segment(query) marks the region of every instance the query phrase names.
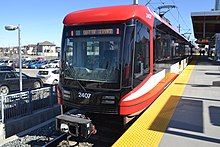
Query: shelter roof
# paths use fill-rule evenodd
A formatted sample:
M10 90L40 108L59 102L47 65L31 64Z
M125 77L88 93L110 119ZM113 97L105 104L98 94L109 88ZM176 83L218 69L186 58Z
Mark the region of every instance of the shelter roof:
M220 33L220 11L209 11L205 12L192 12L191 15L194 32L194 35L197 40L203 40L205 42L204 40L211 40L213 36L217 33Z

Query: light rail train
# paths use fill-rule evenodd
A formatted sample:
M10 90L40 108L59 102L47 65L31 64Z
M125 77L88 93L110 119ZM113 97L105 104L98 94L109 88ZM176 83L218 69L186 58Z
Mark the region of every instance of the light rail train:
M92 113L111 114L118 115L124 118L124 125L128 122L130 117L134 116L145 109L157 98L170 82L171 82L178 76L179 72L183 65L182 63L187 61L191 55L191 44L185 37L178 32L166 21L157 14L151 11L148 7L140 5L125 5L123 6L115 6L96 8L73 12L65 16L63 21L64 25L61 50L60 77L60 82L58 88L58 101L64 107L73 108L86 113ZM70 124L75 124L70 121L69 117L57 117L57 128L70 131ZM75 118L72 122L76 121Z

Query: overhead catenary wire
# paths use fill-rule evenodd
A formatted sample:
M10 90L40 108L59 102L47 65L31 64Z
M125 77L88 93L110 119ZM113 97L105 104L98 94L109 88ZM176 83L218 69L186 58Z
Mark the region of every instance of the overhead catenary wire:
M144 5L146 6L152 1L150 0Z
M183 18L180 12L178 7L176 7L176 9L178 13L178 19L179 21L179 17L180 17L182 21L185 25L187 28L187 30L190 30L190 28L186 22ZM174 1L175 0L171 0L174 5L176 5Z
M175 20L174 24L176 21L176 25L179 26L180 22L181 21L182 21L184 25L183 28L188 28L186 29L180 29L183 30L188 30L187 33L190 29L190 28L182 16L180 12L178 7L176 5L175 1L173 0L170 1L177 7L175 7L178 15L177 14L177 18L172 12L173 11L169 11L170 16ZM154 10L155 12L157 8L154 7L153 4L156 4L156 1L151 0L147 0L149 1L145 4L148 5L150 5ZM166 3L162 0L158 0L160 1L157 1L157 5L158 5L158 2L164 6L165 6Z
M186 30L186 33L183 34L192 34L188 32L191 30L189 26L184 19L181 14L178 7L177 8L176 4L174 0L171 0L171 3L175 6L177 13L177 15L175 15L171 12L173 11L169 11L169 13L168 13L174 20L172 24L178 28L179 32L183 32L181 31ZM147 0L146 4L144 5L149 7L156 12L158 8L158 5L161 5L166 6L166 3L168 3L162 0ZM157 5L156 9L155 6L155 5ZM181 22L183 23L180 23Z

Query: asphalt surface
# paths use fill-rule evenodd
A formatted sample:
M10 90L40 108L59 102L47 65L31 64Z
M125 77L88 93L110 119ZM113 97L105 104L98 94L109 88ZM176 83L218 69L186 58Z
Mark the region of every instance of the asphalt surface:
M26 74L27 75L32 77L36 77L36 75L40 69L30 69L22 68L22 73ZM19 71L18 67L16 70L17 71Z

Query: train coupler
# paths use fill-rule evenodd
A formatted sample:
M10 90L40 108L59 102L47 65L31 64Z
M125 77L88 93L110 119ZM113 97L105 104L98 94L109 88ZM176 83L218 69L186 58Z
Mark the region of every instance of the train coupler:
M62 132L68 133L72 136L77 137L82 137L86 139L90 137L91 134L94 134L98 131L95 128L95 127L90 119L85 117L84 115L80 114L75 115L71 114L70 115L66 114L62 114L56 117L56 129L61 131Z

